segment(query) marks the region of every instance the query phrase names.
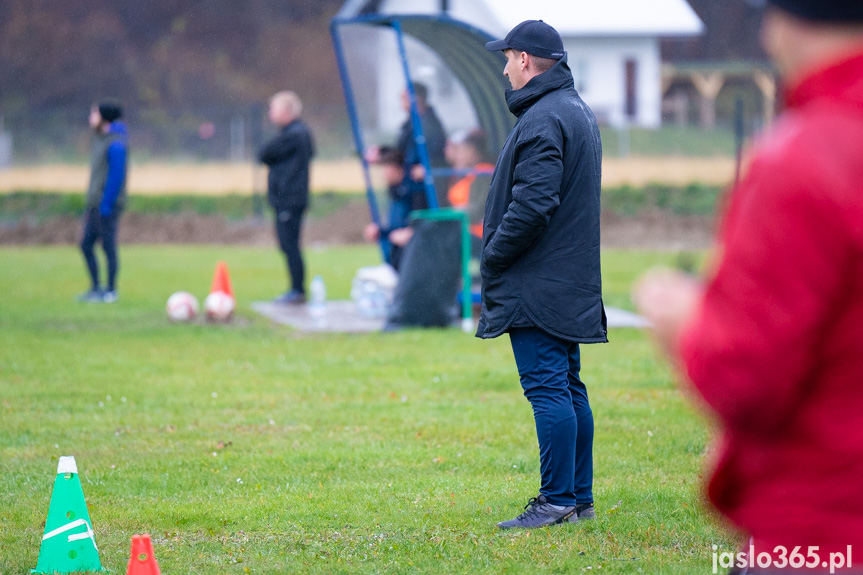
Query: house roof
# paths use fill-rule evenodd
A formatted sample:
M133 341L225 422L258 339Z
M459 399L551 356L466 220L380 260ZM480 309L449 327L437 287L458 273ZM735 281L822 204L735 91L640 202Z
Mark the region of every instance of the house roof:
M529 19L542 19L556 28L564 37L587 36L691 36L703 33L704 25L686 0L568 0L564 2L557 0L451 0L444 2L437 0L347 0L339 17L351 17L366 13L395 14L440 14L442 4L448 4L448 15L482 29L495 36L501 36L521 21Z

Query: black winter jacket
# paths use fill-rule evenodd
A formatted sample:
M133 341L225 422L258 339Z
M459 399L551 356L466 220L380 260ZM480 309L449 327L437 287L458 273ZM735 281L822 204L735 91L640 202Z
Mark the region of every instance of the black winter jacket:
M447 167L444 150L447 138L445 130L433 107L429 106L420 114L420 122L425 140L431 168L443 168ZM425 187L422 181L414 181L410 176L411 167L421 164L420 156L415 141L412 122L410 116L401 126L396 146L405 156L405 181L408 185L411 192L416 195L425 195ZM446 178L436 177L434 183L438 204L445 207Z
M310 162L315 152L314 145L310 130L301 120L295 120L280 130L279 134L261 149L258 160L270 167L268 178L268 201L276 212L304 208L308 205L309 191L309 176Z
M601 142L595 117L574 88L572 74L564 58L543 74L533 78L521 90L507 90L506 97L510 111L519 118L504 145L496 165L486 206L481 268L482 278L482 308L477 337L494 338L514 327L536 327L558 337L581 343L607 342L607 329L601 291L600 252L600 210Z

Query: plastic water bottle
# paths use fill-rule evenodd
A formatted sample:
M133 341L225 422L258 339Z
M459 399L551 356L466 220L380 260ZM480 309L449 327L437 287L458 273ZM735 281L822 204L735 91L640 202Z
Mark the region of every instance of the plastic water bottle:
M386 317L386 306L385 295L380 285L375 282L369 281L365 281L361 283L360 292L360 298L359 305L360 313L363 317L376 319Z
M314 326L319 329L325 327L327 323L327 302L326 287L323 278L319 275L315 275L310 285L309 315L311 316Z

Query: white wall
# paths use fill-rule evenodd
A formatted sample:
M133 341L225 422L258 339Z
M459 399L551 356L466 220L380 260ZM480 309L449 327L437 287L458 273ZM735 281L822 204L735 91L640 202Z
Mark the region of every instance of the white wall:
M661 122L661 65L658 39L654 38L572 38L564 38L570 67L582 97L594 111L599 120L615 126L621 126L626 123L625 108L625 61L631 59L637 61L637 115L633 124L644 127L659 127Z
M685 0L610 0L599 2L592 0L573 0L563 3L558 0L534 0L526 3L521 0L449 0L450 16L486 30L493 36L501 37L515 24L527 18L548 17L547 21L556 25L563 35L578 88L580 69L585 71L583 97L602 120L615 126L627 124L625 113L625 60L637 60L638 108L634 125L655 128L661 125L661 66L658 36L698 35L703 29L703 24ZM403 90L404 80L398 59L394 54L394 44L382 45L379 72L378 125L383 132L393 132L403 120L398 95ZM421 63L417 67L417 79L426 82L431 89L431 99L449 132L476 125L476 117L473 110L459 112L460 106L468 102L465 92L445 97L433 74L425 75L429 65ZM383 0L381 13L438 13L441 0ZM417 54L409 48L412 60ZM421 54L417 59L425 61Z
M656 128L661 125L661 64L658 38L649 37L616 38L612 37L589 38L566 37L564 41L576 85L582 97L594 111L601 123L619 127L627 123L625 112L625 62L630 59L637 61L637 115L631 123L639 127ZM443 68L436 55L414 39L405 36L406 45L413 79L424 83L430 88L430 100L449 134L477 126L477 116L463 86ZM371 140L388 141L406 118L401 109L400 95L404 89L404 77L393 32L382 29L377 42L378 65L377 80L377 125L368 126L374 133L367 134Z
M625 62L630 59L637 61L637 115L631 123L639 127L656 128L661 125L661 64L658 38L564 38L569 57L569 64L581 96L595 112L600 122L619 127L627 123L625 112ZM435 55L413 39L405 38L414 80L424 82L431 90L431 101L449 134L477 126L476 114L464 89L456 80L452 90L443 89L451 80L442 81L440 64ZM405 118L400 106L400 95L404 88L404 78L393 38L381 38L378 101L378 129L383 134L394 134Z

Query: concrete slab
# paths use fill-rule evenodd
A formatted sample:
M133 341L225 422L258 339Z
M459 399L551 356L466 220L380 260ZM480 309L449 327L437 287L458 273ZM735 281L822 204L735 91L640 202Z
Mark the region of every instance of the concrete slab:
M649 321L643 317L634 313L614 307L605 307L608 328L638 328L642 329L652 327Z
M349 301L327 301L327 317L322 320L310 316L307 305L283 305L270 302L254 302L251 309L277 323L291 326L301 331L308 332L359 333L373 332L382 330L385 322L384 318L366 318L360 315L354 302Z
M377 332L383 329L385 321L383 318L367 318L360 315L353 301L328 301L327 306L327 318L323 321L311 317L306 306L290 306L275 304L271 302L256 302L251 305L252 309L276 323L287 325L304 332L361 333ZM616 308L607 307L606 312L609 328L649 328L649 322L636 314Z

